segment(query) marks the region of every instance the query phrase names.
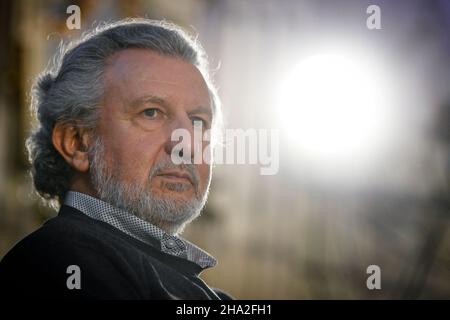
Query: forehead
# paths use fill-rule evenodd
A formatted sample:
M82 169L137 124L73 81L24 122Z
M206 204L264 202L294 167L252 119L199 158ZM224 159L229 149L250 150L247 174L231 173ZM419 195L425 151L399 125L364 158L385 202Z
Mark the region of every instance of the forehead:
M181 102L189 104L210 106L210 98L207 85L200 71L193 65L177 57L164 56L153 51L145 49L126 49L115 54L107 60L105 71L105 82L107 94L119 95L125 100L132 99L143 95L147 95L151 94L174 100L174 102Z

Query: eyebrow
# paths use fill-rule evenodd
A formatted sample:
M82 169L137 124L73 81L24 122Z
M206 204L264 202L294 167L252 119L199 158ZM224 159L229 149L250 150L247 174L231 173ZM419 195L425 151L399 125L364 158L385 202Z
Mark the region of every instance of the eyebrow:
M153 95L146 95L135 99L130 103L130 107L134 109L141 106L146 103L155 103L167 108L170 107L170 103L166 100L164 98Z
M212 111L210 107L200 106L188 112L189 115L202 113L205 114L212 120L213 116L213 115Z

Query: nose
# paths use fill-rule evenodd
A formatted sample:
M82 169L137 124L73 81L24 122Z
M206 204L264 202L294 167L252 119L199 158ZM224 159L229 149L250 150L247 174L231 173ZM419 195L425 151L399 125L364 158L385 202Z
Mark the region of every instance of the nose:
M180 116L173 120L170 127L165 145L165 151L171 158L173 162L175 160L176 164L185 163L194 163L194 157L196 152L201 151L202 141L197 141L199 132L195 133L195 131L200 129L194 127L191 120L188 116ZM200 131L200 136L201 138L201 129Z

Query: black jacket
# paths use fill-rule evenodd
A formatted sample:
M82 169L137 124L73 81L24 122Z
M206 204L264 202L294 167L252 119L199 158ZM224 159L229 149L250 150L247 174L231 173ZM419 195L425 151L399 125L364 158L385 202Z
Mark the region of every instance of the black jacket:
M199 265L184 259L164 253L126 234L104 222L93 219L69 206L62 206L58 216L47 221L44 225L21 241L0 261L0 295L9 298L20 297L70 299L226 299L231 297L218 290L212 290L198 276L202 269ZM80 284L80 288L74 287L74 283ZM76 271L69 266L74 266L80 270ZM78 276L78 283L73 276Z

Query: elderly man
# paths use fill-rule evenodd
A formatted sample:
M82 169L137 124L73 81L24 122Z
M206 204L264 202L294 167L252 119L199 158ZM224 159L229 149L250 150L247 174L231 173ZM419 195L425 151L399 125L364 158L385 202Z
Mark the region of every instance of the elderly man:
M0 287L3 295L51 298L150 299L227 299L228 295L205 284L199 277L201 271L216 265L216 260L206 252L178 236L184 226L198 216L205 204L211 179L211 165L206 162L192 164L190 159L195 148L191 141L175 153L183 159L180 165L173 162L174 148L180 143L171 139L173 130L183 129L192 134L198 122L203 131L216 127L220 114L219 100L208 75L206 59L201 47L177 27L171 24L141 19L133 19L103 26L93 31L77 43L65 48L53 67L40 76L33 90L33 105L39 125L27 141L35 188L48 203L59 208L59 214L16 245L0 262ZM208 142L202 141L201 149L210 152Z

